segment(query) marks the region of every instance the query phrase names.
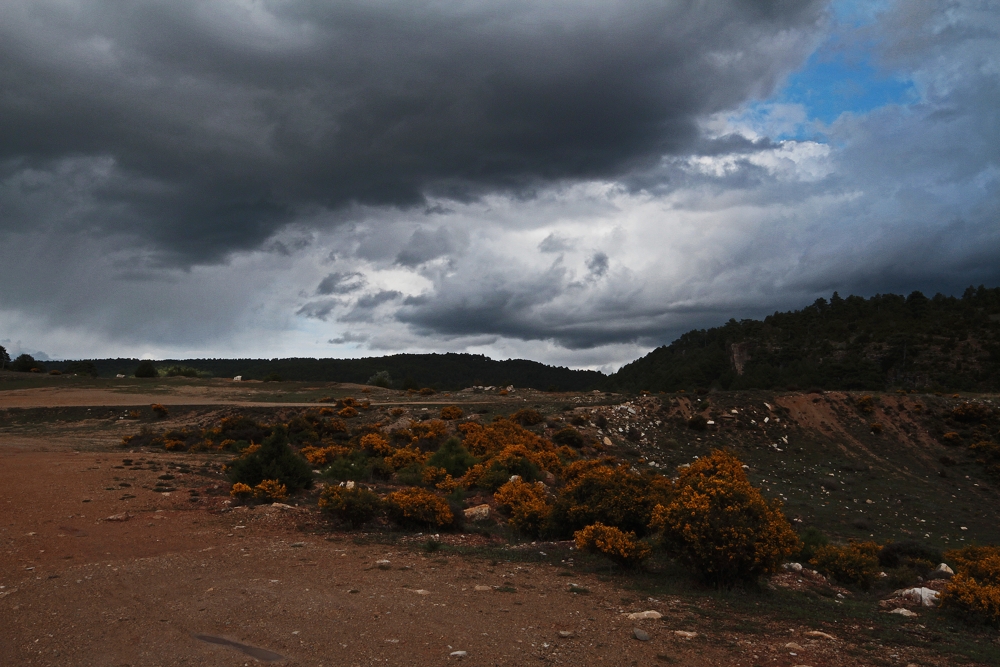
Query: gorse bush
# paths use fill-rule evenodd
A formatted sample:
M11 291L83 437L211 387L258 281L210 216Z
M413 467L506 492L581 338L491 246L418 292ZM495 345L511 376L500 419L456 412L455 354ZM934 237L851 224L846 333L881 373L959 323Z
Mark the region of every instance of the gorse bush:
M652 549L646 544L637 540L634 532L624 532L612 526L596 523L574 533L576 547L581 550L602 555L622 566L631 567L638 566L652 555Z
M434 493L425 489L414 487L387 494L386 503L390 517L397 523L404 526L411 526L423 528L440 528L450 526L454 521L454 515L447 501Z
M376 493L357 485L351 488L336 485L326 487L321 494L318 503L321 510L334 518L355 528L371 521L383 510L383 502Z
M872 587L880 571L879 555L882 551L882 546L874 542L852 542L844 546L830 545L819 547L810 562L819 572L844 585L858 587L866 590Z
M747 479L741 463L734 455L715 450L711 455L702 458L680 473L671 501L655 508L649 527L660 533L660 541L669 554L708 583L720 586L751 582L776 571L782 562L799 548L798 539L776 503L768 503Z
M957 573L949 582L941 597L941 606L968 621L984 623L996 626L1000 625L1000 546L970 546L962 549L946 552L945 557L956 566Z
M281 483L275 479L267 479L254 487L253 491L254 499L262 501L280 501L286 499L288 494L286 485Z
M519 480L514 480L503 484L493 496L499 508L510 516L508 524L518 532L531 537L537 537L548 519L551 512L551 505L547 491L542 485L529 483Z
M626 465L613 466L582 461L569 467L566 474L567 483L561 490L553 508L550 529L554 536L566 537L591 524L600 523L644 535L648 533L653 511L657 504L666 502L670 490L669 481L659 475L635 473Z
M460 419L464 414L463 410L460 407L452 405L453 406L446 406L441 409L440 414L441 419L446 420L451 420Z

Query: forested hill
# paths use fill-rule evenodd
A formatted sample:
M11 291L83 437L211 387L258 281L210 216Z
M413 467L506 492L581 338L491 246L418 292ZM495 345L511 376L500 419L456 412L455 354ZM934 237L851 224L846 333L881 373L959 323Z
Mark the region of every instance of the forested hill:
M242 375L244 379L271 379L366 383L380 372L386 374L390 386L397 388L433 387L442 390L454 390L477 385L529 387L543 390L578 391L602 388L608 377L599 372L575 370L524 360L497 361L482 355L451 354L405 354L359 359L328 359L296 358L267 360L259 359L202 359L166 360L153 362L160 373L195 370L217 377L231 377ZM109 377L119 374L132 375L141 361L136 359L100 359L90 361L99 376ZM74 370L73 362L45 362L45 368L66 371Z
M1000 391L1000 288L984 288L968 288L961 298L939 295L929 298L917 291L906 297L892 294L842 298L835 292L830 301L822 299L799 311L774 314L762 320L731 320L721 327L688 332L673 342L625 366L609 379L612 386L625 390L671 391L698 388L743 389L883 389L893 387L909 389L985 391Z

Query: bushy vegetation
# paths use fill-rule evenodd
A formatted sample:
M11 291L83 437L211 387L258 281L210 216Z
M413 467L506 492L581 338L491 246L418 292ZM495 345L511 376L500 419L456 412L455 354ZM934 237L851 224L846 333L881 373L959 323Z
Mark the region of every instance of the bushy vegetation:
M321 510L337 522L353 527L388 520L407 529L451 529L465 517L460 507L452 505L467 494L478 494L477 502L493 500L501 520L524 538L574 538L585 548L625 566L635 566L649 557L652 543L709 583L730 586L773 572L782 559L798 549L798 543L777 505L767 503L749 483L737 458L719 451L679 470L676 483L654 470L640 470L611 456L595 456L595 450L558 444L509 418L499 417L484 425L476 418L398 422L399 414L386 409L389 427L373 419L352 419L350 425L338 416L347 408L357 410L360 417L371 405L345 397L334 404L297 412L276 423L261 423L241 414L228 415L212 428L171 429L157 434L147 428L126 442L130 446L161 446L172 451L227 450L236 454L228 468L233 498L245 502L289 496L310 485L317 470L327 485L318 498Z
M768 502L748 481L740 461L729 453L717 451L700 459L681 472L670 501L656 507L650 524L660 535L660 539L666 550L705 581L718 586L726 586L753 581L776 571L783 561L799 549L798 540L777 504Z
M383 502L376 493L359 485L347 486L332 485L325 488L321 494L318 503L321 510L342 522L348 524L353 528L357 528L371 521L383 511Z
M956 566L956 574L951 580L942 595L941 606L970 621L1000 626L1000 547L992 546L971 546L960 550L950 551L945 554L946 558Z
M289 446L288 430L283 424L274 428L270 436L265 439L261 445L248 447L243 453L228 466L227 475L232 482L238 482L255 487L266 480L275 480L286 487L286 491L296 491L311 486L313 481L312 471L307 461Z
M137 378L155 378L159 376L158 370L152 361L142 361L135 369L133 374Z
M818 571L843 585L857 587L865 590L870 589L875 582L880 570L879 556L883 548L877 542L862 542L852 541L845 545L828 544L818 548L810 562Z
M636 567L652 555L652 549L646 544L636 539L635 532L624 532L613 526L596 523L576 532L574 537L577 548L581 550L603 555L621 566L630 567Z

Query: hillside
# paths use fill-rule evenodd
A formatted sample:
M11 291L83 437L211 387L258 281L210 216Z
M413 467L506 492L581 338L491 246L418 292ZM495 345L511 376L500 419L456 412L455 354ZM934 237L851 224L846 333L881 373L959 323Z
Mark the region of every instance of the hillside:
M762 320L732 320L720 327L688 332L678 339L623 367L610 380L612 386L625 390L673 391L698 388L735 389L805 389L816 387L830 390L899 388L933 390L990 391L1000 390L1000 288L980 288L968 288L961 298L939 295L929 298L917 291L906 297L892 294L842 298L835 292L830 301L821 298L803 310L774 314Z
M282 380L315 382L330 381L365 384L379 372L388 373L391 386L398 388L419 388L428 386L441 390L452 390L481 385L530 387L545 390L580 391L598 388L606 381L606 376L596 371L584 371L552 366L528 360L511 360L497 361L482 355L450 354L406 354L356 359L324 359L302 358L276 359L193 359L156 361L155 365L162 371L173 366L193 369L214 377L232 377L240 375L245 379L263 379L273 374ZM141 360L136 359L98 359L90 360L100 377L114 377L117 373L132 376ZM73 362L45 362L46 369L68 371Z

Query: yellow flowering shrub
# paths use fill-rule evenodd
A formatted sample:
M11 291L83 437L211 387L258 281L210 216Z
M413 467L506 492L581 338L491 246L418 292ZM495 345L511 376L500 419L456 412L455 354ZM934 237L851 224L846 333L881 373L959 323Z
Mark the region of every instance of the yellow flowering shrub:
M538 536L546 522L552 510L546 489L541 485L529 483L519 480L514 480L502 485L494 494L494 498L499 508L510 515L509 525L520 533L531 536Z
M451 525L455 519L448 504L444 499L432 492L418 487L412 487L388 494L386 502L391 518L399 524L423 527L445 527Z
M677 561L697 574L708 583L725 586L752 581L776 571L784 560L799 548L798 538L781 512L779 503L768 503L756 488L750 484L739 460L729 453L715 451L682 471L674 487L671 500L655 508L649 527L661 534L661 543Z
M670 482L664 477L650 473L640 473L633 471L626 465L613 466L601 463L587 467L582 460L568 467L572 472L554 504L551 524L554 533L559 536L568 536L589 525L600 523L644 535L648 532L653 510L659 503L666 502L670 492Z
M453 406L446 406L441 409L440 416L442 420L451 420L460 419L464 414L463 410L460 407L452 405Z
M263 481L254 487L253 491L253 495L255 499L263 501L280 501L286 499L288 494L286 485L282 484L277 480L270 479Z
M443 420L435 419L426 421L417 421L411 423L409 429L413 435L412 445L416 446L420 444L432 444L437 442L447 434L447 425Z
M353 406L348 405L340 409L337 414L344 419L357 417L358 412Z
M444 468L429 465L422 471L422 483L428 486L435 486L449 475Z
M169 413L166 407L161 404L151 404L151 409L157 417L162 419L167 417Z
M349 448L335 445L321 447L313 446L307 446L302 448L300 452L313 467L320 467L328 465L336 458L346 455L350 450Z
M447 494L454 492L460 485L458 481L453 478L450 474L446 474L442 479L435 484L436 489Z
M384 437L377 433L368 433L361 438L360 442L361 448L372 454L380 456L389 456L393 453L394 449Z
M651 556L652 552L651 548L646 544L637 540L634 532L624 532L612 526L607 526L601 523L596 523L573 533L576 547L580 550L603 555L622 566L636 566Z
M955 565L957 573L949 582L941 597L941 606L971 621L1000 625L1000 546L971 546L966 548L946 552L944 558Z
M463 444L473 455L481 457L494 455L511 446L520 445L531 451L550 451L554 449L553 445L536 434L507 419L498 419L484 427L478 425L464 429L466 436Z
M394 450L390 456L385 457L384 461L388 467L394 472L411 465L416 464L423 464L429 456L417 448L408 446Z
M230 497L237 500L248 500L253 494L253 490L249 485L238 482L233 484L230 493Z
M874 583L880 570L879 553L883 548L877 542L861 542L851 541L846 546L826 545L817 548L814 556L810 561L816 570L842 584L869 589Z

